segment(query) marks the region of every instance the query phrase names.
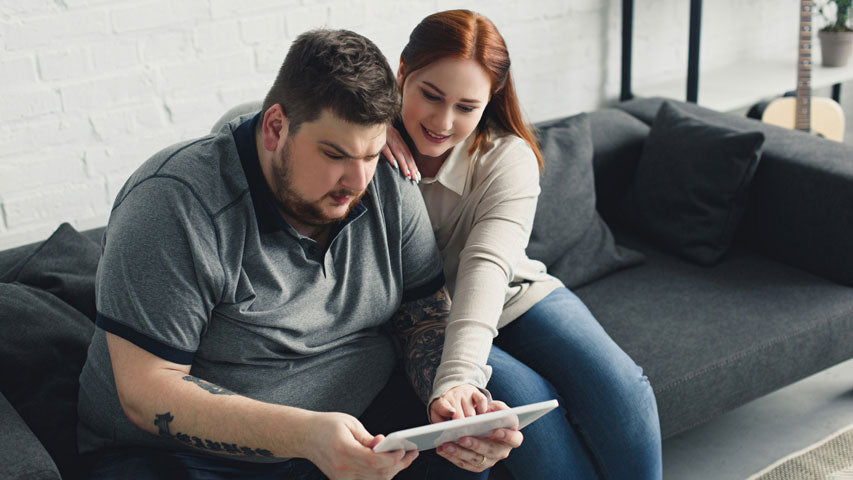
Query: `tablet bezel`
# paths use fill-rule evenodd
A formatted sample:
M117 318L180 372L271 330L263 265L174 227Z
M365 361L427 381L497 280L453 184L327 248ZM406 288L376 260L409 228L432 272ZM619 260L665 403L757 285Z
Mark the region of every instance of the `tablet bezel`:
M394 432L388 435L372 449L377 453L398 450L429 450L447 442L452 442L466 436L478 436L489 435L495 428L516 428L520 430L542 416L558 406L557 400L545 401L458 419L421 426Z

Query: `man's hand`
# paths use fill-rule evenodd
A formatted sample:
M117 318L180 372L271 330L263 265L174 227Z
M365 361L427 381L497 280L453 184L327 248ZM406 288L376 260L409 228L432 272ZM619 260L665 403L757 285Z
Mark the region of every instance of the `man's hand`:
M470 437L463 437L456 441L443 444L436 449L438 454L463 469L475 472L481 472L508 456L511 450L521 445L523 438L522 432L515 430L502 428L493 430L490 436ZM484 394L471 384L456 386L431 403L429 408L430 418L433 423L442 421L470 416L509 408L505 403L498 401L489 402Z
M417 451L398 451L382 453L376 453L371 449L383 439L384 435L372 436L355 417L341 413L318 413L312 420L314 427L308 441L308 450L305 457L311 461L328 477L333 480L342 479L391 479L400 471L408 467L418 455Z

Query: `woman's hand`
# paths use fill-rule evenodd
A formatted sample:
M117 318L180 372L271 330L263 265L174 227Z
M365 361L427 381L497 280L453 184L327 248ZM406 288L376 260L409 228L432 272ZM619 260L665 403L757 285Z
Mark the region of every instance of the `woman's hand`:
M469 471L480 472L491 467L500 460L506 458L512 449L521 445L524 436L517 430L501 428L493 430L489 436L463 437L454 442L450 442L440 445L436 450L438 454L459 467ZM489 402L484 394L473 385L465 384L453 388L430 404L430 416L432 423L510 408L505 403L498 401Z
M382 148L382 153L391 165L400 170L402 174L410 180L416 183L422 179L410 150L397 129L390 125L387 127L386 140L386 145Z

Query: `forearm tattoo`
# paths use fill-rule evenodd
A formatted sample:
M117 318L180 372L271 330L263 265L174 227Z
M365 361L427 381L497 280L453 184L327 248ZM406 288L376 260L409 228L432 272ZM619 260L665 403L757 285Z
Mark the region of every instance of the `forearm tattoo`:
M183 377L183 380L193 383L197 385L201 388L215 395L235 395L235 393L229 390L206 381L194 376L188 375Z
M155 414L154 424L158 429L159 436L176 440L186 445L210 452L222 454L249 456L274 457L273 453L266 449L248 447L226 442L218 442L193 436L179 432L173 434L170 427L175 417L169 412L161 414ZM205 390L214 395L235 395L235 393L206 381L187 374L182 380L196 384L200 388Z
M403 304L391 319L392 330L399 339L403 350L405 370L418 396L426 403L430 395L434 379L441 357L444 342L446 325L451 303L447 289L443 287L431 296Z
M264 449L248 447L226 442L216 442L208 439L204 439L179 432L172 434L170 428L171 421L174 421L174 416L169 412L162 414L155 414L154 424L158 427L158 432L159 436L176 440L186 445L209 452L223 454L248 456L275 457L271 451Z

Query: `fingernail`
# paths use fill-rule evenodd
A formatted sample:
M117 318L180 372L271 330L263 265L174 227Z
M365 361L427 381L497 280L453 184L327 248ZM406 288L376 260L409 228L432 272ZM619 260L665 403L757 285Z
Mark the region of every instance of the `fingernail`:
M451 453L451 454L455 452L456 450L456 448L451 445L445 448L445 450L447 453Z
M472 444L472 440L469 438L465 438L462 442L463 446L468 447L470 447Z
M456 412L456 409L453 407L449 407L448 410L450 414L451 412L451 414Z
M397 162L392 160L392 165L395 169L399 169L399 167L397 163Z
M503 430L499 430L495 433L495 437L501 439L503 439L506 435L504 431Z

